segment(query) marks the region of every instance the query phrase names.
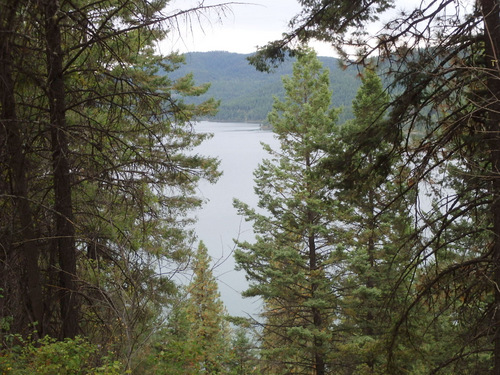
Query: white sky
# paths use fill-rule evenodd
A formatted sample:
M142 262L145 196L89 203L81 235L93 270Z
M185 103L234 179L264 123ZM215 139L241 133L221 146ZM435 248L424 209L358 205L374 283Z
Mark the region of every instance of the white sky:
M181 52L206 51L226 51L240 53L254 53L257 46L263 46L269 42L280 38L282 33L288 30L287 26L290 19L300 12L301 7L296 0L242 0L236 5L236 0L233 5L229 6L230 10L223 15L218 14L214 11L198 19L192 16L190 20L181 20L180 27L180 32L174 32L161 44L161 51L165 53L174 50ZM202 0L172 0L167 9L169 13L194 7ZM333 55L333 49L326 45L319 45L313 45L320 55ZM222 0L203 0L204 6L222 4Z
M160 44L160 52L165 53L173 51L183 52L208 51L226 51L240 53L254 53L257 46L264 46L269 42L280 38L283 32L288 31L288 21L302 10L296 0L171 0L166 10L168 14L175 14L182 10L195 8L201 4L205 6L212 6L225 3L229 4L224 15L214 10L197 15L192 12L189 16L176 18L177 24L166 40ZM386 21L391 18L403 8L408 9L425 4L428 0L401 0L396 2L395 9L381 16L381 21ZM325 43L311 43L320 56L335 56L333 48ZM367 26L370 31L376 32L380 27L381 23ZM464 0L462 7L472 4L473 0Z

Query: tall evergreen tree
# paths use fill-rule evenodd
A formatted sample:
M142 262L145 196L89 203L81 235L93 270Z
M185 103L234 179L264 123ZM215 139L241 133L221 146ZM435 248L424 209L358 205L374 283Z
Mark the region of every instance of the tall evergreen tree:
M248 296L260 296L264 301L263 357L266 361L265 371L270 374L303 373L325 374L327 370L327 354L331 350L332 326L335 314L336 299L333 284L338 275L334 260L334 234L332 209L324 204L332 198L320 163L324 154L320 148L332 141L338 110L331 108L331 94L328 75L312 50L304 49L294 65L293 76L283 78L285 101L275 100L269 120L280 143L280 150L273 150L268 146L264 146L273 159L263 161L255 172L255 191L259 198L258 206L266 212L261 213L236 200L235 205L245 218L252 221L257 238L255 243L239 243L235 256L238 266L246 271L250 286L244 294Z
M257 355L256 346L252 339L248 337L248 333L246 327L239 327L234 330L231 345L230 365L229 370L231 375L254 375L260 374Z
M391 153L407 154L412 172L409 179L416 194L424 189L433 190L436 199L432 214L417 212L415 226L420 233L420 240L415 242L415 256L406 268L408 273L424 273L414 279L418 293L409 293L407 309L396 325L396 331L402 333L405 326L411 326L410 318L421 307L428 306L433 315L453 317L452 329L460 349L441 353L441 357L429 366L429 370L469 373L482 372L500 374L500 317L497 313L500 302L500 290L496 287L500 281L500 138L498 128L500 121L500 73L498 62L500 50L500 3L495 0L482 0L474 2L431 0L411 9L392 16L379 33L370 36L365 28L367 22L377 19L380 13L397 2L384 0L353 3L344 1L303 0L303 11L292 23L292 30L281 40L272 43L260 51L254 60L259 65L267 58L280 60L291 41L315 38L331 42L346 58L350 57L346 46L359 46L354 62L365 62L375 51L379 58L388 60L388 72L394 88L391 116L385 130L386 138L394 143ZM452 191L446 183L452 175L455 182ZM425 329L422 336L431 335L433 329Z
M217 283L212 271L211 260L204 245L201 241L194 258L193 268L194 272L192 280L186 287L186 293L184 298L179 299L170 312L166 330L157 338L156 351L153 362L153 366L156 372L165 373L200 374L226 374L230 372L231 350L231 341L230 330L224 305L221 301Z
M190 361L197 373L218 374L226 374L229 359L230 343L229 327L226 318L227 313L221 300L216 280L213 274L206 246L200 242L194 261L194 277L188 288L189 295L186 307L186 315L189 325L187 340L193 346L198 348L198 351Z
M408 242L411 237L412 211L416 201L401 194L407 187L407 182L399 176L409 172L402 161L395 156L390 162L383 161L387 168L381 169L376 167L387 157L387 152L392 146L384 137L389 101L389 96L375 70L367 69L361 73L362 84L353 102L354 119L341 126L335 145L326 156L324 164L332 174L331 186L338 201L338 212L337 219L342 221L342 235L337 243L344 254L344 276L342 280L342 301L340 305L342 339L336 357L337 368L351 369L344 373L366 374L386 373L387 366L385 346L391 330L392 317L399 311L403 296L408 286L405 279L400 278L403 265L411 259L411 247Z
M189 152L208 136L194 133L191 120L215 112L217 104L213 99L197 105L185 104L183 97L205 93L209 86L196 87L190 75L172 81L168 76L183 60L175 54L161 57L155 53L156 42L166 35L165 26L177 16L162 13L169 0L148 2L132 0L114 0L103 2L49 0L37 2L2 0L0 4L1 51L0 154L0 265L0 287L5 297L0 300L1 317L12 317L12 332L24 334L35 332L61 338L83 333L106 348L112 345L131 361L138 344L147 340L155 326L166 296L174 290L171 276L181 263L188 260L193 233L186 229L191 220L186 213L202 203L195 195L196 182L202 177L214 182L218 175L216 160ZM201 12L206 8L201 6L190 11Z

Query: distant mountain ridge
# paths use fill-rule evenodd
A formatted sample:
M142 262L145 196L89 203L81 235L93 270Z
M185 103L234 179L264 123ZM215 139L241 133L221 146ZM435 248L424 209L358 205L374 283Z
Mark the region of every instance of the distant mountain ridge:
M209 97L213 97L221 101L219 113L210 120L216 121L245 122L255 122L264 123L272 106L273 96L283 97L282 76L292 74L293 60L284 62L276 71L270 74L259 72L247 62L248 55L219 51L213 52L194 52L185 54L186 64L172 74L173 78L193 72L195 84L212 83L208 93L196 100L201 101ZM361 82L357 77L358 71L354 66L346 69L341 68L338 59L327 57L319 57L325 67L330 70L331 87L333 91L332 102L335 107L344 107L342 119L351 117L351 103Z

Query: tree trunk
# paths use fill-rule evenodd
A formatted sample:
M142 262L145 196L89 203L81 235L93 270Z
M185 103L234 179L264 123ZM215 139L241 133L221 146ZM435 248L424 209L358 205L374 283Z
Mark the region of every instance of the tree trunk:
M365 286L369 291L375 287L375 283L373 279L375 263L375 247L376 235L375 231L377 227L375 208L376 208L375 201L375 193L373 189L370 189L368 193L369 214L367 226L370 232L368 240L368 246L367 251L369 266L369 273L366 278ZM375 327L374 300L369 300L367 305L366 324L363 334L370 337L374 338L375 334L374 325ZM375 370L375 361L371 353L370 353L365 362L368 367L371 375ZM373 166L373 161L370 156L368 162Z
M14 315L14 331L21 333L28 329L27 324L37 323L36 330L40 336L44 334L42 293L40 284L39 253L34 231L33 217L29 201L26 171L26 160L23 148L21 125L17 118L14 83L12 72L13 61L10 35L14 35L19 2L15 0L11 0L0 14L0 24L4 35L0 40L0 101L1 109L0 130L5 140L5 150L10 186L10 194L12 198L14 207L13 218L13 229L16 233L14 239L20 244L14 251L20 253L11 259L16 267L15 280L6 280L11 284L19 284L13 289L22 291L22 295L18 297L23 305L9 312Z
M313 299L317 298L317 291L319 283L315 278L317 277L316 272L318 268L316 240L314 231L310 228L308 229L311 232L308 234L309 266L311 281L311 298ZM325 375L325 363L323 349L323 340L315 335L313 344L314 348L314 365L315 375ZM316 307L312 307L311 311L313 320L314 327L320 331L323 327L323 317L320 309ZM309 225L313 226L315 223L314 213L309 207L307 210L307 220ZM309 173L311 167L311 163L309 155L306 155L305 160L306 169ZM314 191L308 188L308 192L310 196L314 195Z
M63 57L61 37L59 4L58 0L44 0L46 43L47 52L48 92L50 111L50 128L52 151L53 174L56 220L56 235L55 242L59 259L61 300L60 304L62 324L62 337L73 337L77 334L78 324L78 310L75 289L76 268L75 235L72 204L69 153L65 107L65 87L63 73Z
M325 375L325 366L323 350L323 343L321 339L316 336L314 338L314 351L315 375ZM310 235L308 239L310 271L311 277L315 277L315 272L317 269L317 263L316 244L314 235ZM323 325L323 320L321 312L317 307L312 307L313 324L316 329L321 330ZM318 282L313 279L311 283L311 297L316 299L316 291L318 287ZM310 218L313 213L310 212L308 214Z
M311 299L317 298L318 281L315 280L317 267L317 254L316 243L314 233L310 233L308 238L309 258L309 268L311 280ZM323 350L323 343L321 339L315 335L313 344L314 348L314 369L316 375L325 375L325 364ZM320 309L316 307L312 307L311 311L313 320L313 326L321 332L323 325L323 318ZM309 224L314 224L313 214L309 209L307 213Z

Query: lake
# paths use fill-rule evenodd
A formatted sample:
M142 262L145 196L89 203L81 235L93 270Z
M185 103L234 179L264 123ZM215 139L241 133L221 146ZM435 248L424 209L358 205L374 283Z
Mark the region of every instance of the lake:
M214 134L213 138L204 142L196 151L203 155L216 157L220 159L220 170L224 172L217 183L212 185L204 181L200 183L198 195L208 201L196 214L198 221L196 227L198 238L204 242L214 262L214 268L213 272L218 281L222 299L231 315L245 316L249 314L256 314L260 309L260 302L256 299L241 298L241 292L246 289L247 284L244 271L234 271L235 264L232 254L235 247L233 240L237 238L241 240L253 240L252 222L245 222L242 217L238 216L232 204L233 198L237 198L253 207L257 205L257 198L254 192L253 172L263 158L267 158L268 154L262 149L261 142L267 143L274 147L278 147L279 143L271 131L261 130L259 124L237 123L219 123L203 121L195 126L198 132L208 132Z

